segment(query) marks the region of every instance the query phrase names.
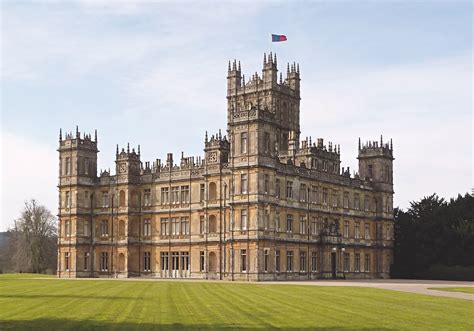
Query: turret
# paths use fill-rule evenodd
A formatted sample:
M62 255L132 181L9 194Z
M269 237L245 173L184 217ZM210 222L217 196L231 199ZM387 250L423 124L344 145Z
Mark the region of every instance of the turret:
M242 79L240 62L239 60L238 65L236 60L235 59L232 63L229 61L228 65L227 86L227 95L229 96L237 93L235 92L240 88Z
M262 75L264 84L264 88L270 88L273 86L277 84L277 79L278 75L277 74L278 70L277 69L277 62L276 53L273 57L271 51L267 58L265 53L264 56Z
M362 179L371 181L384 190L391 190L393 182L392 174L393 172L393 147L392 143L383 143L383 137L381 136L379 141L369 141L362 145L359 139L358 155L359 165L359 174Z
M118 182L124 183L131 182L138 182L140 174L141 168L140 153L140 149L138 146L138 154L133 147L130 152L130 146L131 145L127 144L127 151L123 147L120 153L117 145L116 154L116 171Z

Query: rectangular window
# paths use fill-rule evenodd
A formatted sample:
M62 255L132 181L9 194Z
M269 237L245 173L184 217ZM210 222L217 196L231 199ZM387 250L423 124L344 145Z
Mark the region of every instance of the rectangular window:
M242 272L246 272L247 270L247 251L246 249L242 249L241 252L241 270Z
M323 205L327 205L328 203L328 190L327 188L323 188L322 197L322 203Z
M344 272L349 272L350 264L350 254L348 253L344 253Z
M365 254L365 262L364 266L365 268L365 272L370 272L370 254Z
M360 254L358 253L355 254L354 271L356 272L360 272Z
M345 221L344 224L344 236L345 238L349 238L349 221Z
M181 186L181 203L184 204L189 204L190 200L189 201L190 195L189 186L187 185L185 186Z
M292 181L287 181L286 186L286 198L293 198L293 194L292 185L293 185Z
M180 226L179 219L177 218L171 218L171 235L179 235L180 233Z
M287 251L287 267L286 271L288 272L292 272L293 270L293 252L291 251Z
M269 153L271 152L270 135L268 132L264 132L264 153L268 154Z
M108 220L102 220L101 223L100 232L101 236L106 237L104 236L108 236L108 228L109 228L108 224Z
M334 207L338 207L338 195L336 192L332 194L332 206Z
M278 274L280 271L280 251L278 250L276 250L275 255L275 270Z
M176 187L171 187L171 204L179 204L180 202L179 190L179 186L174 186Z
M317 272L318 270L318 265L317 252L315 252L313 251L311 256L311 260L312 266L311 264L312 272Z
M373 167L370 163L368 166L368 174L369 178L372 178L373 176Z
M184 235L189 235L190 233L190 225L189 218L187 217L181 217L181 234Z
M343 205L344 208L347 209L349 208L349 194L348 192L344 192Z
M66 157L65 170L65 175L70 175L71 173L71 161L70 157Z
M241 228L242 230L246 230L248 225L247 214L247 209L242 209L241 212Z
M204 251L200 251L200 271L203 272L205 271L205 253Z
M190 265L189 252L182 252L181 255L181 267L183 271L189 271L190 267Z
M71 222L70 220L66 220L64 223L65 227L64 225L64 236L66 237L70 237L71 235Z
M270 258L269 254L269 250L264 250L264 272L268 272L269 268L269 258Z
M307 231L307 225L306 216L300 216L300 234L305 234L307 233L306 229Z
M364 209L365 211L369 211L370 207L370 197L367 195L365 195L364 198Z
M169 234L168 218L161 218L160 221L160 231L162 236L166 235L170 235Z
M84 271L87 271L89 268L89 264L90 254L91 253L88 252L84 253L84 263L83 267Z
M205 184L200 184L200 200L202 203L205 199Z
M107 208L109 205L109 196L108 191L104 191L103 193L102 191L102 206L103 208Z
M86 191L84 193L84 207L89 207L89 193L90 192Z
M89 236L89 221L85 220L84 222L83 220L83 236Z
M364 232L365 239L370 239L370 224L366 223L365 226L365 234Z
M151 204L151 190L149 189L145 189L144 192L143 198L143 202L144 206L150 206Z
M355 239L360 239L360 224L361 223L357 222L355 224L355 234L354 232Z
M164 271L168 271L169 269L169 252L161 252L160 254L161 270Z
M143 224L143 235L146 236L151 236L151 220L149 219L144 219Z
M265 174L264 177L264 193L267 194L270 192L270 178L269 174Z
M71 198L70 193L71 192L67 191L65 193L65 203L64 207L66 208L70 208L71 206Z
M241 194L244 194L248 192L247 174L241 174L241 179L240 183L241 185Z
M300 272L306 272L306 252L301 251L300 254Z
M205 218L202 214L200 217L200 234L204 234L205 232Z
M144 252L143 255L143 271L147 272L151 271L151 253L149 252Z
M307 191L306 184L300 184L300 187L299 198L301 202L306 202L307 200Z
M312 216L311 219L311 234L313 235L317 235L319 234L318 229L318 223L317 218L316 216Z
M264 213L264 220L263 218L264 224L264 228L265 230L269 229L269 224L270 214L269 210L265 210Z
M281 230L280 217L280 213L281 212L277 211L275 213L275 228L277 232L280 232Z
M293 230L293 216L292 214L288 214L287 217L287 224L286 228L287 232L292 232Z
M109 270L108 253L109 252L101 252L100 266L100 270L103 272L107 272Z
M84 174L87 175L89 174L89 160L90 159L86 158L84 160Z
M319 203L318 194L319 193L318 190L317 186L313 185L312 187L311 196L311 201L313 204L317 204Z
M280 180L278 179L276 179L275 192L275 194L276 198L280 198Z
M241 137L240 144L241 154L246 154L247 152L247 134L246 132L242 132L240 136Z
M169 204L169 188L167 187L163 187L165 188L161 188L161 204L165 205L168 204Z
M360 197L359 193L355 193L354 196L354 209L356 210L360 210Z
M390 240L391 238L391 226L387 224L385 230L386 228L386 240Z
M69 252L65 252L65 271L69 271L70 269L70 254Z

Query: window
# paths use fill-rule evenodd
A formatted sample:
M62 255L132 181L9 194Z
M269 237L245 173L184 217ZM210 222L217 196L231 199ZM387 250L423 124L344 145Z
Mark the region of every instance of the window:
M247 214L247 209L242 209L241 212L241 230L246 230L248 225Z
M365 268L365 272L370 272L370 254L365 254L365 262L364 266Z
M359 222L355 222L355 231L354 236L355 234L355 239L360 239L360 224Z
M88 252L84 253L84 263L83 267L84 271L87 271L89 267L89 262L90 254L91 253Z
M372 178L373 176L373 167L370 163L368 166L368 174L369 178Z
M265 174L264 177L264 193L267 194L270 192L270 178L269 174Z
M278 249L275 253L275 270L278 274L280 271L280 252Z
M266 209L264 212L264 220L263 218L264 224L264 228L266 231L269 227L269 222L270 214L269 210Z
M324 160L323 163L323 169L322 170L326 172L328 171L328 162Z
M300 234L306 234L307 232L307 227L306 216L300 216Z
M307 193L306 184L300 184L300 188L299 197L301 202L306 202L307 200Z
M190 265L189 252L182 252L181 255L181 267L183 271L188 271L190 269Z
M349 194L348 192L344 192L343 203L343 207L346 209L350 208L349 207Z
M344 272L349 272L350 264L350 254L348 253L344 253L344 261L343 266Z
M317 204L319 203L318 194L318 190L317 186L313 185L312 187L311 196L311 201L313 204Z
M83 220L83 236L89 236L89 221L85 220L84 222Z
M365 195L364 200L364 209L365 211L369 211L370 207L370 197L367 195Z
M294 271L293 270L293 252L291 251L287 251L287 270L285 271L290 272Z
M264 272L268 272L269 266L269 250L267 249L265 250L264 251Z
M174 186L176 187L171 187L171 204L178 204L180 203L179 190L179 186Z
M180 233L180 226L179 219L177 218L171 218L171 235L179 235Z
M151 234L151 220L149 219L145 219L143 222L143 235L146 236L150 236Z
M65 252L65 271L69 271L70 269L70 254L69 252Z
M263 134L264 140L264 153L269 154L271 150L270 138L270 134L268 132L264 132L264 136Z
M71 192L67 191L65 193L65 208L70 208L71 206L71 198L70 193Z
M144 191L144 195L143 199L144 203L144 206L150 206L151 204L151 190L149 189L145 189Z
M189 218L187 217L181 217L181 234L184 235L189 235L190 233L190 225Z
M102 191L102 207L104 208L108 207L108 203L109 197L108 191L104 191L103 193Z
M334 207L338 207L338 196L337 192L334 192L332 195L332 206Z
M100 269L103 273L104 272L108 271L109 267L108 266L108 252L101 252L100 265Z
M200 234L204 234L205 232L205 218L202 214L200 217Z
M151 253L149 252L144 252L143 255L143 271L147 272L151 271Z
M161 202L163 205L168 204L169 204L169 188L167 187L163 187L165 188L161 188Z
M165 235L169 235L168 218L161 218L160 221L160 232L162 236Z
M360 254L358 253L355 254L354 271L356 272L360 272Z
M389 240L391 239L391 226L387 224L386 227L386 239Z
M246 272L247 270L247 251L246 249L242 249L241 252L241 270L242 272Z
M306 252L302 252L304 251L300 252L300 272L306 272Z
M365 239L370 239L370 224L366 223L365 226L365 230L364 235Z
M287 181L286 186L286 198L293 198L293 194L292 185L293 185L292 181Z
M281 228L280 219L280 213L281 212L277 211L275 213L275 228L277 232L280 232Z
M89 207L89 193L90 192L86 191L84 193L84 207Z
M185 186L181 186L181 203L184 204L189 204L190 200L189 199L190 195L189 186L187 185Z
M349 221L345 221L344 224L344 236L345 238L349 238Z
M161 252L160 255L161 266L161 270L165 272L169 270L169 252Z
M70 157L66 157L65 170L65 175L70 175L71 173L71 161Z
M391 173L390 168L390 166L389 165L385 165L385 180L386 182L390 182Z
M66 220L64 223L65 227L64 225L64 236L69 237L71 236L71 222L70 220Z
M242 132L240 136L241 137L240 144L241 154L243 154L247 153L247 134L246 132Z
M86 158L84 160L84 174L87 175L89 174L89 160L90 159Z
M287 232L292 232L293 230L293 216L292 214L288 214L287 217L287 226L286 228Z
M280 180L278 179L276 179L275 192L275 194L276 198L280 198Z
M241 194L247 193L248 189L247 182L247 174L241 174L241 183L240 181L241 187Z
M205 199L205 184L200 184L200 200L202 203Z
M314 252L314 250L311 254L311 271L313 272L317 272L318 270L318 265L317 252Z
M100 232L101 236L108 236L108 220L102 220L101 223Z
M200 251L200 271L203 272L205 271L205 253L204 251Z
M323 205L327 205L328 203L328 190L327 188L323 188L322 197L322 203Z
M360 197L359 193L355 193L354 196L354 209L356 210L360 210Z
M318 235L318 223L317 218L316 216L312 216L311 219L311 234L314 235Z

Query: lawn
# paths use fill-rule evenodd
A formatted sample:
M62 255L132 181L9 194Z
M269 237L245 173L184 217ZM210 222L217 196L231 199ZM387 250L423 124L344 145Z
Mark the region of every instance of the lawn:
M465 293L474 294L474 287L435 287L436 288L431 288L429 289L437 290L453 292L461 292Z
M181 329L285 329L301 330L328 329L439 329L474 330L472 301L446 298L368 288L255 284L235 283L169 281L64 280L50 279L20 279L0 277L0 328L31 329L79 329L86 330L98 328L121 329L158 329L162 330Z

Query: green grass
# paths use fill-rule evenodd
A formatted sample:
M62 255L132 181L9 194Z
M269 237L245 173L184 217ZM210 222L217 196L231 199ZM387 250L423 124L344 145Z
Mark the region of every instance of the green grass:
M435 287L434 288L430 288L430 289L437 290L453 292L461 292L465 293L474 294L474 287Z
M9 279L30 278L56 278L56 276L54 275L44 274L24 273L7 273L3 274L0 274L0 279Z
M411 329L416 330L439 329L474 330L472 301L429 296L370 288L254 284L203 282L84 280L31 279L19 279L0 277L0 329L79 329L86 330L103 328L114 329L158 329L162 330L181 329L221 330L226 329L288 329L299 330L330 329Z

